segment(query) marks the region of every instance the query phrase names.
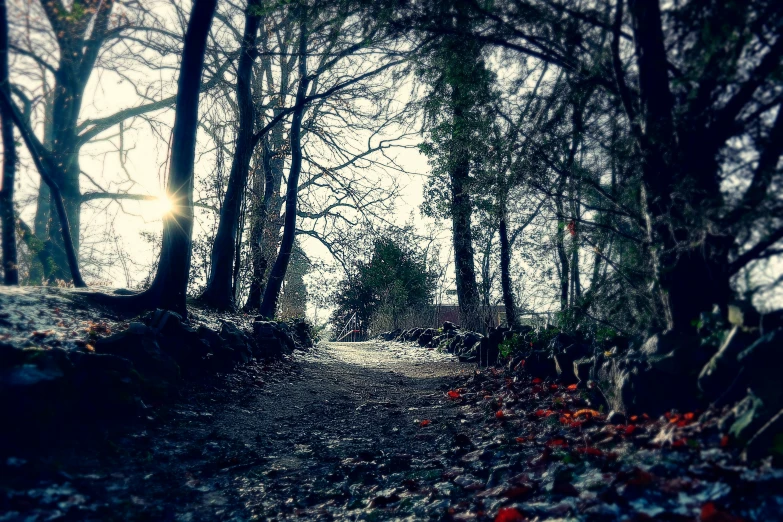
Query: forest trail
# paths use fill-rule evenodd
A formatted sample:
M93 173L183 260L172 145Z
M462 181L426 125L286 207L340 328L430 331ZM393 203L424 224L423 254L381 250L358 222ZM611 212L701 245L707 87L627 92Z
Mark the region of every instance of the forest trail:
M585 391L550 380L544 381L521 372L492 368L480 371L436 350L385 342L322 343L285 361L239 365L234 371L185 386L180 397L169 406L150 406L146 420L130 430L125 425L113 434L97 433L65 449L40 453L38 457L13 456L0 463L0 520L200 521L215 520L457 520L482 522L533 520L662 520L717 522L776 520L779 513L783 473L764 464L749 466L738 463L736 450L723 444L714 418L695 421L690 413L674 424L670 418L632 420L627 425L608 422L605 415L585 407Z
M293 363L274 367L259 366L223 376L212 386L196 386L182 394L188 401L174 404L165 415L122 439L85 456L83 447L58 457L61 470L39 482L31 476L41 470L36 464L27 481L17 483L20 505L28 515L37 514L43 519L58 513L80 519L88 518L126 520L136 517L166 520L270 519L297 515L305 518L358 517L375 498L375 506L384 504L384 492L378 488L381 475L418 468L426 468L439 443L434 430L420 426L422 420L437 419L441 427L457 421L457 406L443 399L451 381L471 370L451 356L431 350L370 342L362 343L321 343L309 353L298 355ZM32 464L20 459L20 479ZM27 505L21 498L26 496L34 505Z

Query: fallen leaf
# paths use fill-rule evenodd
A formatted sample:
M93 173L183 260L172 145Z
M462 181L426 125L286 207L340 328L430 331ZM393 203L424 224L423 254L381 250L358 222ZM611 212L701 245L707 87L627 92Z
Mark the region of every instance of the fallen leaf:
M503 411L504 410L498 410L495 415L496 418L498 419L502 419L505 415Z
M728 447L730 442L729 436L728 435L724 435L721 437L720 446L721 447Z
M595 456L601 456L605 453L603 451L597 448L591 447L585 447L583 448L577 448L577 452L581 454L583 454Z
M578 417L582 415L589 415L593 417L599 417L601 414L597 411L593 409L581 409L577 411L576 411L573 416Z
M498 512L495 518L495 522L525 522L525 518L517 509L513 508L501 508Z
M422 427L428 426L431 422L431 421L426 419L424 420L423 420L418 424Z
M542 381L542 379L540 378L534 378L532 381L533 384L540 384Z
M708 502L702 507L700 515L700 522L743 522L742 518L734 516L724 511L718 509L713 502Z
M447 394L449 398L454 399L462 398L461 397L461 395L458 391L450 390Z
M526 496L532 492L533 488L529 485L522 485L506 489L502 494L503 497L510 499L517 499Z
M654 476L650 473L645 471L638 468L635 468L631 477L627 482L628 485L635 486L647 486L653 483Z
M557 438L559 439L553 439L546 443L548 447L567 447L567 442L563 439Z
M567 388L569 391L573 391L577 390L578 385L576 384L572 384L567 387Z

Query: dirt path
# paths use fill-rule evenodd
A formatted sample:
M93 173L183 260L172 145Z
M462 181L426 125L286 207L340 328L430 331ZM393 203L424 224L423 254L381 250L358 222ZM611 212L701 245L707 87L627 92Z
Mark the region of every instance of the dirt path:
M0 520L156 520L175 521L240 520L460 520L473 521L568 520L718 522L777 520L783 503L783 473L764 463L749 466L738 461L738 450L724 446L716 421L686 414L682 422L660 419L630 419L626 425L606 421L606 415L590 409L589 390L531 377L526 371L485 370L475 375L475 369L436 351L387 343L326 343L289 361L269 365L253 364L183 389L182 400L166 407L151 407L138 428L81 440L77 446L41 457L12 457L0 463Z
M83 446L59 457L61 469L39 482L40 465L21 459L10 459L6 470L28 479L16 482L10 505L2 506L12 521L14 512L44 518L59 514L78 521L86 518L127 520L135 517L172 520L271 519L298 515L307 518L353 518L362 514L374 499L376 507L385 503L382 476L414 469L428 469L439 444L434 426L421 427L421 420L437 418L440 429L456 421L459 409L442 399L453 378L469 371L452 357L430 350L374 343L321 343L317 348L282 367L254 367L222 378L211 387L200 386L183 392L190 399L174 406L167 415L134 432L86 456Z

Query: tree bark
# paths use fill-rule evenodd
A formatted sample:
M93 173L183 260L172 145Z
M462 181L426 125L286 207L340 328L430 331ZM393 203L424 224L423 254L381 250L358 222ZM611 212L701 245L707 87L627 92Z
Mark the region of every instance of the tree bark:
M556 237L556 248L559 264L560 283L559 288L560 308L561 312L567 310L569 306L570 271L569 261L565 246L565 233L566 223L563 217L559 217L557 226ZM562 182L555 199L556 210L559 216L563 216L564 208L562 201Z
M265 317L274 317L280 293L290 259L295 237L298 185L302 162L301 135L301 126L305 108L305 101L309 80L307 73L306 55L307 47L307 34L306 13L301 13L298 68L300 77L296 95L295 109L292 114L292 120L290 133L291 165L287 183L284 226L280 249L269 276L259 314Z
M454 135L452 139L455 148L449 173L451 184L451 199L452 231L454 251L456 289L462 327L474 331L481 331L483 327L480 314L479 294L476 279L472 231L472 203L468 190L470 167L470 156L464 138ZM459 85L452 85L453 127L461 126L465 117L464 102L461 98Z
M507 225L507 211L505 201L502 199L501 204L499 226L500 258L501 285L506 316L506 321L508 326L513 328L518 325L516 308L510 272L511 248L509 240Z
M674 101L669 85L668 68L659 1L629 0L639 73L639 88L644 131L640 144L642 154L643 206L652 250L652 270L665 316L665 329L691 332L701 312L709 311L714 304L725 304L731 294L727 270L729 249L733 239L726 237L698 237L704 225L699 220L706 220L720 197L719 186L715 182L717 170L716 150L699 143L698 136L682 136L679 145L675 138L677 131L674 118ZM672 194L678 190L689 190L690 203L696 208L696 218L683 213L685 205L672 203Z
M17 159L16 146L14 141L13 122L10 112L4 104L0 104L0 113L2 127L3 161L2 187L0 191L0 216L2 235L2 261L4 272L4 285L19 285L19 278L16 242L15 219L13 204L15 177ZM8 28L6 0L0 0L0 88L9 100L11 96L8 63Z
M239 119L234 158L220 215L218 228L212 249L210 278L202 298L206 304L216 308L226 310L235 308L235 300L233 280L233 267L242 199L246 188L250 162L253 151L253 128L255 120L252 86L253 64L256 57L256 38L261 19L258 15L262 0L250 0L245 13L245 26L237 74L237 84L236 91Z
M253 182L253 194L250 233L250 246L252 269L252 273L247 301L242 309L246 312L259 312L264 290L264 277L267 266L266 258L263 251L264 228L267 214L265 204L266 198L259 198L262 189L265 194L271 181L271 173L269 167L269 157L268 138L266 135L263 140L262 172L256 171Z
M186 297L192 250L194 166L196 141L198 125L198 103L207 39L217 0L194 0L184 43L181 69L178 81L177 100L172 142L172 152L167 192L172 204L172 211L164 217L161 255L157 272L150 289L150 293L160 307L175 311L186 317Z

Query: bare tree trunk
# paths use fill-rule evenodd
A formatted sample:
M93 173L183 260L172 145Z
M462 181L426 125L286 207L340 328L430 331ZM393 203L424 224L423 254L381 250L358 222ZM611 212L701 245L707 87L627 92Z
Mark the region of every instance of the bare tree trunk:
M566 225L564 213L563 196L565 181L565 176L561 174L557 189L555 196L555 206L558 217L555 244L559 262L560 286L559 296L560 298L560 308L561 312L567 310L569 306L569 282L570 272L569 261L565 246L565 235Z
M262 164L264 177L257 177L258 185L254 190L254 197L257 199L263 185L263 199L255 201L250 235L251 247L251 255L253 262L253 273L248 298L244 307L245 311L259 311L261 306L265 289L265 277L271 256L276 252L279 234L279 214L277 204L273 213L272 205L280 199L279 192L283 171L283 157L282 150L284 146L282 125L277 125L264 138L263 143L264 147ZM264 180L262 185L260 179Z
M469 330L478 331L482 329L478 289L476 279L472 231L472 202L466 186L469 180L470 157L464 143L457 144L458 139L454 137L456 149L454 159L450 170L452 227L454 251L455 273L457 296L462 326ZM452 89L452 98L455 126L464 118L464 112L458 86L454 85Z
M51 150L53 161L58 167L53 173L55 182L61 194L69 226L75 252L79 252L80 215L81 205L79 153L81 146L76 129L83 100L83 94L107 33L113 2L102 2L97 4L95 16L89 24L84 23L84 18L64 16L57 5L52 2L41 3L57 38L60 56L55 76L55 84L52 94L52 141ZM68 280L68 246L63 244L64 232L57 233L58 226L62 226L63 220L57 221L53 231L50 226L49 240L52 244L53 271L48 278Z
M266 193L266 187L263 180L268 178L268 155L267 136L263 140L264 152L263 167L254 174L253 187L253 199L251 204L250 245L252 272L247 300L243 308L244 312L257 312L260 308L264 287L264 277L267 265L263 250L264 225L266 218L263 199L258 196L262 190Z
M171 162L167 190L169 198L172 202L172 211L164 217L161 257L156 275L149 291L157 306L174 311L186 316L186 294L189 276L192 248L194 164L197 131L199 94L207 39L217 0L195 0L192 9L184 42L182 65L178 81L175 121L173 130Z
M2 261L4 272L4 285L18 285L19 281L14 210L13 201L17 156L13 130L14 125L10 113L4 104L0 104L0 115L2 123L3 164L2 187L0 194L0 217L2 233ZM8 61L8 28L6 0L0 0L0 88L3 92L4 96L10 99L10 91Z
M733 238L709 236L700 242L691 237L702 226L695 219L684 215L680 204L674 204L671 197L678 187L690 187L703 204L693 203L699 207L699 215L706 218L720 198L720 188L709 180L715 179L717 149L700 140L701 132L685 133L679 146L675 138L674 101L669 84L669 68L664 39L659 1L629 0L629 8L632 18L639 73L639 87L644 134L640 142L643 159L642 169L643 185L642 201L651 241L655 248L652 257L654 279L659 286L658 293L665 312L665 326L669 329L688 331L701 312L710 310L713 304L725 304L731 294L728 270L728 252Z
M239 119L235 152L226 192L221 211L218 228L212 249L210 277L202 298L208 305L220 309L233 309L235 306L233 288L233 267L242 199L246 189L249 166L253 150L253 127L255 120L252 87L253 64L256 57L256 37L261 20L258 14L261 4L261 0L250 0L245 13L245 26L237 75L237 85L236 90Z
M518 325L516 308L510 272L511 250L508 233L507 224L507 212L505 200L501 198L501 204L499 226L500 258L501 285L506 316L506 321L508 326L513 328Z
M260 315L267 317L274 317L280 293L291 256L296 230L296 215L299 179L302 162L301 135L301 126L305 108L305 99L309 82L306 60L307 44L307 34L306 13L302 12L300 24L299 57L298 65L299 73L299 81L296 96L295 109L292 114L292 120L290 133L291 165L287 182L284 228L279 252L270 273L260 310ZM299 9L306 9L302 5Z
M52 212L51 196L49 188L42 180L38 188L36 203L36 211L34 219L32 233L28 238L28 247L36 254L30 268L29 279L30 284L39 285L49 281L55 264L51 256L52 244L50 239L51 231L56 231L56 227L52 226ZM53 141L53 94L50 90L43 97L44 107L43 140L44 149L51 150Z

